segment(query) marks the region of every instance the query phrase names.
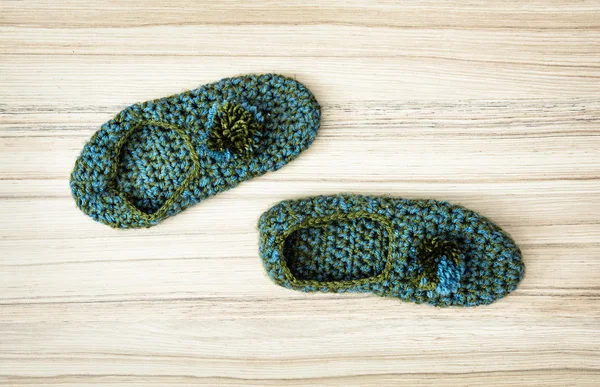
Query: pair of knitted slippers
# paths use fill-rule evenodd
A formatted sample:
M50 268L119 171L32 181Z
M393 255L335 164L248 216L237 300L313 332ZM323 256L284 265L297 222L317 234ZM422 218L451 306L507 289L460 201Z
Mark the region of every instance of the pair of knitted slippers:
M319 128L320 108L314 96L304 85L292 79L267 73L230 78L176 95L130 106L102 126L84 147L71 175L71 190L79 209L94 219L116 228L150 227L211 196L234 187L241 182L281 168L310 146ZM507 233L487 219L465 208L434 200L417 200L344 194L283 201L263 214L259 220L260 252L265 269L272 280L282 286L303 291L344 292L368 292L436 306L471 306L491 303L514 290L524 275L524 267L519 249Z

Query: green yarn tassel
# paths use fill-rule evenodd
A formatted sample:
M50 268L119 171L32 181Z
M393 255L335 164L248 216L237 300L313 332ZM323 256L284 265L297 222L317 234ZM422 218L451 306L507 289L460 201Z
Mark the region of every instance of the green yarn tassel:
M417 258L422 269L421 275L416 278L416 285L424 290L435 290L439 283L438 272L438 265L442 256L444 256L450 261L456 265L460 265L461 253L456 243L450 241L434 238L423 241L417 248ZM425 277L426 285L420 285Z
M241 105L234 103L227 102L219 106L207 141L208 148L215 151L224 152L228 150L234 154L245 156L250 156L257 144L254 137L262 131L262 126L256 122L252 114L246 110Z

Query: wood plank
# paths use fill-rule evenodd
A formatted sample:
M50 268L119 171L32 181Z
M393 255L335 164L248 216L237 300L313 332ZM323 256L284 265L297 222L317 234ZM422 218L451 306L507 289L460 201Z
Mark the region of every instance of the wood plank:
M194 25L270 25L274 24L292 26L321 24L370 26L374 27L389 26L404 28L453 29L476 29L493 28L527 30L532 29L559 29L592 30L600 27L598 4L593 0L586 0L574 2L566 0L532 0L509 3L500 3L480 1L467 3L457 0L445 2L422 0L399 6L393 1L366 2L359 0L351 0L330 2L298 0L290 1L266 0L259 2L242 2L235 0L227 0L216 3L207 2L197 3L184 0L173 0L166 4L160 0L146 0L142 8L133 3L109 2L98 0L84 0L66 5L50 0L31 2L3 1L0 25L29 26L52 28L63 27L71 28L94 27L105 28L142 27L150 25L177 26Z
M404 373L392 372L380 375L361 375L320 378L251 379L247 378L237 378L217 377L207 378L191 376L154 375L150 378L133 374L113 375L63 375L55 377L14 377L0 378L0 382L4 381L12 386L74 386L78 387L103 385L118 386L162 386L166 384L174 386L187 386L191 385L206 386L224 385L229 386L316 386L355 386L362 387L369 384L385 387L390 386L409 386L418 385L426 387L435 387L443 383L449 385L465 385L486 387L490 385L515 386L532 386L563 387L567 383L574 383L578 386L597 386L598 373L593 370L578 369L558 370L544 369L525 371L511 371L488 373L475 372L471 373L439 373L434 375L419 373Z
M242 238L242 243L232 243L219 249L208 243L193 243L185 248L157 249L155 253L142 256L143 246L155 246L161 243L181 243L175 238L157 238L152 243L146 238L136 238L131 244L137 248L127 248L127 240L123 241L123 245L105 247L86 260L73 260L74 255L91 255L85 247L86 240L70 245L71 252L65 249L66 255L44 260L39 256L32 262L21 262L2 265L3 284L11 293L0 294L0 303L12 304L36 302L89 302L95 299L104 301L173 299L186 298L207 298L266 297L270 295L281 297L300 297L300 295L275 286L267 278L258 255L255 232ZM600 289L596 280L600 274L600 263L595 261L598 245L559 246L523 247L523 253L527 268L527 274L515 296L519 294L541 296L566 295L599 296ZM107 244L105 238L91 245ZM577 259L567 259L577 250ZM120 254L123 250L132 252L125 257ZM48 253L58 250L49 248ZM49 243L51 248L58 243ZM224 239L215 236L216 241ZM188 239L196 238L192 234Z
M161 57L149 56L100 57L75 55L4 55L0 68L1 80L0 97L2 101L18 101L19 106L25 101L34 106L56 102L63 107L77 105L110 105L131 103L169 95L229 76L248 73L280 73L297 78L314 92L319 101L341 103L356 101L440 100L481 99L485 100L545 98L595 98L600 90L600 66L555 67L542 65L459 61L420 57L358 58L267 57L259 55L251 57L193 57L169 55ZM475 46L469 50L478 51Z
M305 57L342 60L348 58L425 59L452 67L476 64L498 65L504 67L529 69L533 71L546 69L566 74L587 69L588 73L597 73L600 58L594 54L600 50L600 32L593 30L581 31L574 35L570 29L564 30L553 29L528 31L518 30L467 30L427 29L320 25L260 26L181 26L174 30L169 26L148 26L132 28L63 28L41 29L54 35L49 42L39 28L0 26L0 53L32 55L102 55L106 57L133 57L138 56L163 57L173 56L182 57L223 57L300 58Z

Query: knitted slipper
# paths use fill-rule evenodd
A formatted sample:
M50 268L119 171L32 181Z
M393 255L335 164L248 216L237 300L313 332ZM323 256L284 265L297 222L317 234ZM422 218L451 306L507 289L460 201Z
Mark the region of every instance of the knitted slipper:
M345 292L372 292L380 296L397 297L403 300L440 306L471 306L488 304L514 291L525 272L519 249L509 235L489 220L466 208L434 200L413 200L355 195L334 196L320 196L299 200L283 201L263 214L259 220L260 252L265 269L272 280L282 286L300 291Z
M114 227L149 227L210 196L234 187L241 182L280 168L295 158L312 143L319 127L320 109L316 99L304 85L292 79L270 74L241 76L227 79L176 95L130 106L102 126L84 147L72 173L70 183L73 195L80 209L94 219Z

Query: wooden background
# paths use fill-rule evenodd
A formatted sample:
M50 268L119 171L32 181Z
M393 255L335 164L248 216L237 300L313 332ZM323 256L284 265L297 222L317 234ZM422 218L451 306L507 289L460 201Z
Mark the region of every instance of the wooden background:
M145 1L141 3L109 1L0 1L0 384L14 386L117 386L215 385L294 386L500 385L531 386L600 385L600 1L423 1L397 2L335 1ZM229 76L272 71L297 78L312 90L322 105L322 130L311 148L282 170L242 184L150 229L117 231L88 219L74 206L67 180L81 147L100 125L129 104L175 93ZM511 233L523 250L528 274L515 294L490 306L468 309L439 309L365 295L302 294L273 285L265 276L257 252L256 222L261 213L282 199L343 191L447 200L483 213Z

